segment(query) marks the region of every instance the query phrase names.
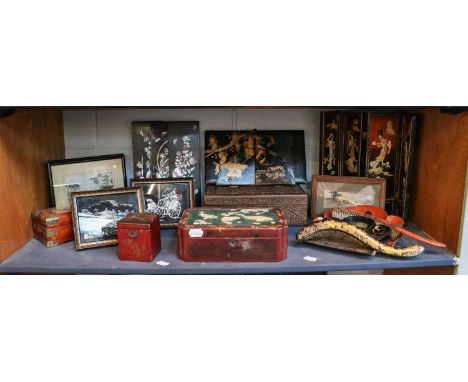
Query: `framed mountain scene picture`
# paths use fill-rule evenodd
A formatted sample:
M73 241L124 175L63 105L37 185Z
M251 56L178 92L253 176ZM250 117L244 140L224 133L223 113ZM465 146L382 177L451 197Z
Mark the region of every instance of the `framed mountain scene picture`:
M312 179L311 208L311 218L322 215L327 210L344 208L357 205L371 205L382 208L385 208L385 195L386 183L385 179L342 176L314 175Z

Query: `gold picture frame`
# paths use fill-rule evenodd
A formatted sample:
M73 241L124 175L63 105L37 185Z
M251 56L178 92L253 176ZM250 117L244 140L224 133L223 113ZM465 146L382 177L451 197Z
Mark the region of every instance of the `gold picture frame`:
M71 208L75 240L75 249L77 250L117 244L117 229L116 222L130 213L144 213L144 202L141 188L136 187L134 188L124 188L102 191L89 191L72 193L71 198Z

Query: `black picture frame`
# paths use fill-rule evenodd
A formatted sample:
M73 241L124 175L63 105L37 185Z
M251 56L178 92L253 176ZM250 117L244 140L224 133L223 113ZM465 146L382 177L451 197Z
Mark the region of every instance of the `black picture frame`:
M191 176L188 178L173 178L131 179L131 187L141 187L145 201L145 213L158 214L160 218L160 228L166 228L177 227L183 213L186 209L195 207L194 180ZM186 187L187 194L181 193L181 188ZM161 198L162 193L164 193L164 197Z
M124 154L120 153L119 154L115 154L95 156L65 159L61 160L52 160L46 162L46 168L48 176L49 184L49 197L51 206L56 206L57 199L55 194L55 190L53 172L53 168L57 166L78 164L82 163L83 164L111 160L120 160L121 165L122 177L123 181L121 186L115 188L123 188L127 187L127 176L126 171L125 158ZM90 189L84 189L81 191L94 191L96 190ZM58 208L65 208L62 206L58 206Z

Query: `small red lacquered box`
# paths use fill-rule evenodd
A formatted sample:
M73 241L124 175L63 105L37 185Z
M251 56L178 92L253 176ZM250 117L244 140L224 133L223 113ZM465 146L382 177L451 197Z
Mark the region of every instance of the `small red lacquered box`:
M152 262L161 249L160 226L159 216L152 214L137 213L129 215L117 222L118 255L120 260L131 261Z
M56 246L73 240L74 236L72 223L71 212L63 210L57 210L54 208L35 210L32 214L32 219L33 237L38 240L47 247Z

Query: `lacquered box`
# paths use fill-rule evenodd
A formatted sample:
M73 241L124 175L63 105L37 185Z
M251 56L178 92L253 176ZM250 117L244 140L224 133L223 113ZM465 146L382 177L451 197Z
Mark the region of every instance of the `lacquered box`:
M159 216L154 214L137 213L130 214L117 222L118 255L120 260L129 261L151 262L161 250L161 246L160 225Z
M287 256L288 240L288 227L284 215L279 209L262 208L229 209L217 208L194 208L185 211L178 225L178 257L184 261L215 262L271 262L284 260Z
M307 225L308 203L308 195L300 185L246 186L219 186L207 185L204 197L204 207L241 208L279 208L284 213L288 226Z
M74 238L72 220L70 211L62 210L58 210L54 208L49 208L47 209L40 209L33 212L31 216L32 220L33 236L35 239L39 241L47 247L56 246L73 240Z

